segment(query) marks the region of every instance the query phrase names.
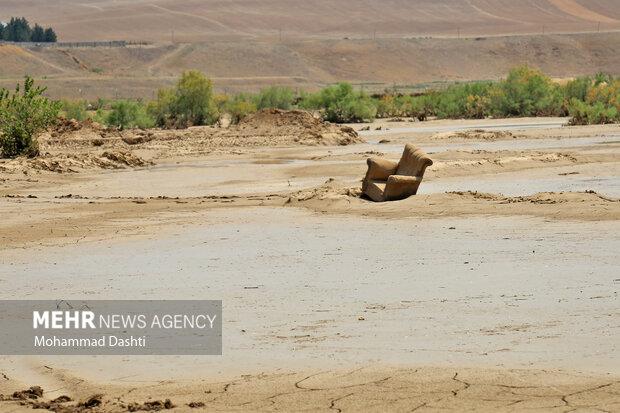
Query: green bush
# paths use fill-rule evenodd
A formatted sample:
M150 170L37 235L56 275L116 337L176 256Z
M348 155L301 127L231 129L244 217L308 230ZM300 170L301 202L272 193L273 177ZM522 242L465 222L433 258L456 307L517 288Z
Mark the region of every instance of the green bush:
M609 82L597 83L588 91L585 101L590 104L599 103L609 107L614 107L620 111L620 79L616 80L611 79Z
M434 96L434 109L435 115L441 118L483 118L488 111L488 95L492 85L490 82L475 82L473 83L466 83L449 86L446 90L442 91Z
M156 121L159 126L166 127L186 127L198 125L207 125L215 123L219 117L216 106L214 102L212 82L201 73L197 71L190 71L184 73L173 89L163 89L158 92L157 100L149 106L149 112Z
M155 101L148 102L147 111L154 120L157 126L168 128L175 127L177 124L177 120L174 116L172 107L173 107L175 99L175 94L173 89L159 89L157 93L157 97Z
M375 105L377 109L376 113L376 117L381 118L386 118L396 116L398 116L394 114L396 110L394 102L394 97L391 95L386 95L375 101Z
M2 156L9 157L20 155L36 156L38 152L37 134L45 130L56 121L60 108L60 104L42 96L46 89L39 86L34 87L34 79L26 77L23 88L18 84L14 93L10 93L5 89L0 89L0 147L2 151Z
M341 83L337 85L328 87L315 94L302 96L301 107L307 109L318 109L323 111L323 116L325 120L338 123L370 121L374 119L378 110L371 98L362 92L356 92L350 84L346 83Z
M614 77L611 75L607 73L599 72L594 77L594 85L597 86L603 83L608 84L610 84L614 82Z
M569 103L574 99L585 101L587 97L588 92L594 83L593 79L589 77L579 77L567 83L564 87L564 94L566 102Z
M235 124L239 123L242 119L248 115L257 111L257 106L252 96L247 94L240 93L235 95L223 105L223 110L231 115L231 123Z
M403 106L404 102L403 97L397 95L391 94L386 94L381 97L375 100L376 113L376 117L380 118L384 118L397 117L407 116L404 112L404 108Z
M588 103L573 98L569 107L569 113L571 117L570 124L575 125L604 124L614 123L620 121L620 113L616 107L612 106L607 106L600 102Z
M295 93L291 88L278 86L274 86L261 90L255 98L255 105L258 110L273 108L285 110L291 109L293 105L295 97Z
M524 66L511 70L506 80L501 82L495 87L490 90L490 111L495 116L509 117L518 116L560 116L565 114L563 110L563 94L561 88L539 70Z
M412 114L408 116L416 117L419 121L424 121L430 116L436 116L436 113L433 95L422 95L420 96L410 97L409 102L405 104L410 114Z
M415 96L387 94L379 98L375 99L376 113L376 117L380 118L403 117L408 117L417 118L424 121L429 114L430 110L428 107L429 98L426 96Z
M155 121L147 112L145 106L138 102L128 101L116 101L111 106L111 110L106 118L106 123L110 126L116 127L120 129L137 128L149 128L155 126Z
M431 91L422 96L406 96L389 99L383 98L378 103L378 115L383 116L411 116L423 120L430 116L436 116L440 118L482 118L490 116L503 117L526 116L566 116L568 103L572 97L582 98L588 89L588 80L580 80L563 87L558 85L538 70L525 66L511 70L506 80L495 82L486 81L454 84L444 89Z
M571 98L568 110L571 117L571 124L577 125L596 124L603 124L620 122L620 80L615 80L609 76L599 74L596 79L590 82L590 86L585 93L585 99Z
M79 121L83 121L89 118L88 114L86 110L87 104L85 101L71 101L63 100L61 110L65 118L70 119L74 119Z
M98 98L95 102L90 102L89 105L92 110L96 111L102 109L103 109L108 105L108 101L106 99L102 98Z

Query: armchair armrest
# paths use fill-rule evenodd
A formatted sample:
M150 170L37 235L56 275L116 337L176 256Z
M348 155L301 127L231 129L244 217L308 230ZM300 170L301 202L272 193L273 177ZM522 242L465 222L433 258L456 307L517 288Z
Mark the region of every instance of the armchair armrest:
M398 167L398 162L388 160L379 158L368 158L367 160L368 170L366 175L365 180L379 180L386 181L390 175L393 175L396 171Z
M385 200L396 200L403 199L416 194L419 186L422 181L422 177L414 176L392 175L388 177L384 195Z

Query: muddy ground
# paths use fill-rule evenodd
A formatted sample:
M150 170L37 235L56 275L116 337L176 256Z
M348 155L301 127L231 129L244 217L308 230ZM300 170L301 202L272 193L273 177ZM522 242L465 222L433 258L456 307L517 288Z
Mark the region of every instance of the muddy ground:
M385 121L343 128L317 124L310 119L278 125L278 117L231 128L194 128L188 131L105 132L96 125L71 125L42 137L43 157L0 162L0 298L117 298L222 299L225 306L223 357L3 357L0 361L0 394L9 395L0 404L2 412L33 408L11 398L12 393L37 385L44 389L42 408L76 410L94 394L104 394L95 409L111 412L164 407L166 398L180 410L333 410L416 411L447 409L571 411L577 409L620 410L620 360L616 354L620 315L617 304L620 201L620 126L563 127L564 119L535 119L425 122ZM427 171L418 196L388 204L376 204L359 197L359 189L369 155L397 159L406 141L418 144L436 161ZM48 403L63 394L74 401Z

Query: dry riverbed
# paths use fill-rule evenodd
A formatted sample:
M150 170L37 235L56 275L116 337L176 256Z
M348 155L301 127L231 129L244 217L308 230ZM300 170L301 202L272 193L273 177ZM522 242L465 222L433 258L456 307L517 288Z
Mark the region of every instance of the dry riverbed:
M46 143L49 163L31 165L29 160L0 164L0 298L66 299L222 299L224 303L224 356L213 357L0 357L0 395L39 385L44 389L44 403L65 394L75 401L41 406L59 412L101 393L98 411L121 411L173 404L180 410L270 410L417 411L446 409L570 411L576 409L620 410L620 382L618 288L620 209L620 128L616 126L561 128L562 119L526 120L378 122L356 136L348 129L324 129L325 135L311 133L302 141L295 141L295 130L278 133L279 126L250 125L242 133L203 130L181 137L160 132L132 136L87 137L71 130L72 138ZM436 163L428 170L418 196L399 202L377 205L358 196L367 156L398 158L405 142L414 142L427 151ZM0 401L0 411L20 411L34 406L12 400ZM260 137L274 133L281 137L274 143Z

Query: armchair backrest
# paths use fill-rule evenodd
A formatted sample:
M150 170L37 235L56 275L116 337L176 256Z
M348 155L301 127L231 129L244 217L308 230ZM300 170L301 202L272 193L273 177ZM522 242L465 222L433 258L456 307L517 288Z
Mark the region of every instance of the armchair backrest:
M423 177L426 167L433 165L433 161L428 156L425 152L411 144L406 144L405 148L397 169L396 175L413 176Z

